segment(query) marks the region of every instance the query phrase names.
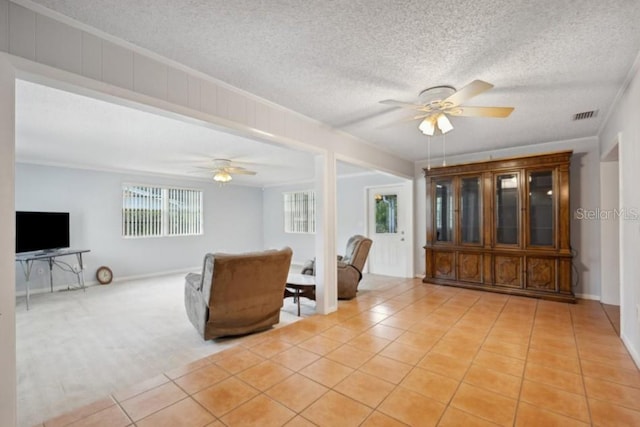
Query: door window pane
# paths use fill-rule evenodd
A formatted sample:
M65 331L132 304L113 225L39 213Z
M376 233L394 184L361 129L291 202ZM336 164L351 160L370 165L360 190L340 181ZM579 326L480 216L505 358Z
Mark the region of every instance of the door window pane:
M464 243L480 243L480 226L481 222L480 211L480 177L472 177L461 179L460 208L461 215L460 224L461 241Z
M553 214L554 210L553 181L552 171L530 172L529 179L529 222L530 244L541 246L553 246L554 222Z
M518 234L519 208L518 191L518 175L514 173L510 174L504 174L496 176L496 202L495 206L496 216L496 239L497 243L506 244L519 244Z
M453 214L454 210L453 201L453 186L451 180L440 180L436 182L435 217L436 239L438 241L453 241Z
M375 211L376 233L397 233L397 194L382 195L378 194L375 197L376 210Z

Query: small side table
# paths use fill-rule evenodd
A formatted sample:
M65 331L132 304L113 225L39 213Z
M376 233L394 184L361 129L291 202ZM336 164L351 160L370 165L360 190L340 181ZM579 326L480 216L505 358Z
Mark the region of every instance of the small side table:
M60 267L60 264L70 267L68 263L56 261L56 258L66 256L75 255L78 263L78 271L71 268L67 270L73 272L77 277L78 283L81 289L85 290L84 273L84 266L82 254L91 251L87 249L59 249L57 250L38 252L32 252L16 254L16 262L20 263L25 277L26 293L26 307L28 311L30 307L30 278L33 265L35 261L46 261L49 266L49 279L51 292L53 292L53 266L56 265Z
M300 297L305 297L312 300L315 300L315 276L300 274L288 274L284 292L284 298L293 297L295 302L297 302L298 311L297 315L300 316Z

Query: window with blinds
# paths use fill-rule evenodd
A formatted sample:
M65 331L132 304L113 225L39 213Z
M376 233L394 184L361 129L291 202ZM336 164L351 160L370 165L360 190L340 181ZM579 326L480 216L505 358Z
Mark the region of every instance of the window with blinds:
M202 235L202 191L198 190L124 184L122 190L122 236L127 237L145 237Z
M315 233L315 194L313 190L308 191L290 192L284 193L284 231L287 233Z

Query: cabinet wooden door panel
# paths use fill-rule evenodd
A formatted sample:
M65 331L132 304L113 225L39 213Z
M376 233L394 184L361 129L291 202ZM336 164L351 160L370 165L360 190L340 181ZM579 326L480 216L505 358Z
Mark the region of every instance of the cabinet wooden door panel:
M476 283L482 283L483 279L483 258L481 254L477 253L466 253L462 252L458 254L458 263L457 261L458 271L457 278L461 281Z
M454 252L446 252L434 251L433 257L434 257L435 272L434 277L438 279L455 279L455 256Z
M526 285L527 289L550 291L556 291L556 260L551 258L547 258L527 257L527 268Z
M522 276L522 258L517 256L496 255L494 258L494 266L495 284L498 286L502 286L516 288L522 288L523 283Z

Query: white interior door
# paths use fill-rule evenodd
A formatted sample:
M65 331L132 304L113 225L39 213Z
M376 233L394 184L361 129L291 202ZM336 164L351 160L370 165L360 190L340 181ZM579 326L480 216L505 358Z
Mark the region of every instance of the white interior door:
M373 241L369 257L369 273L399 277L411 277L410 267L411 245L411 236L409 232L411 203L405 186L386 186L382 187L368 188L367 193L368 221L368 235Z

